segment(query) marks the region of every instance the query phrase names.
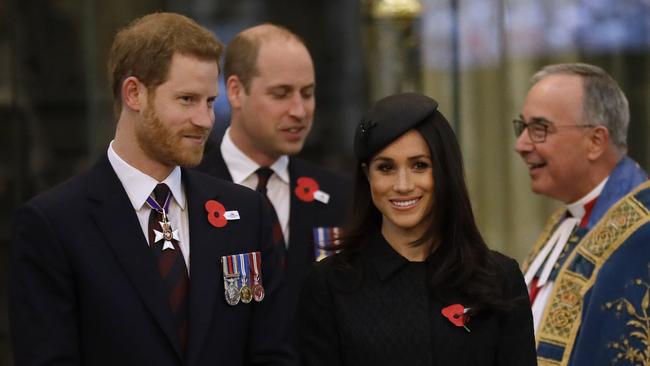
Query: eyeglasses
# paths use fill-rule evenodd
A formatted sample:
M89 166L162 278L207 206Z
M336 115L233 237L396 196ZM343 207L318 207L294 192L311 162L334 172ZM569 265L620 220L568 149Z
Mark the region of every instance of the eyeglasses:
M513 123L515 137L519 138L523 131L527 129L530 140L535 143L544 143L548 134L550 125L544 119L534 120L528 123L525 122L521 119L516 119L512 121ZM553 128L571 127L576 128L590 128L597 127L597 125L591 124L585 124L583 125L552 125Z

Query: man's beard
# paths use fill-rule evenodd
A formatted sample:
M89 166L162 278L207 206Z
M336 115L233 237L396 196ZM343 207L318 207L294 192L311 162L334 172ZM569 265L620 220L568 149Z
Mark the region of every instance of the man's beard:
M169 166L194 167L198 165L202 160L205 144L190 144L186 141L183 141L183 135L187 134L196 136L201 135L207 136L211 130L194 126L180 129L174 132L159 119L153 107L149 107L144 111L143 120L136 127L136 135L138 143L142 149L151 159Z

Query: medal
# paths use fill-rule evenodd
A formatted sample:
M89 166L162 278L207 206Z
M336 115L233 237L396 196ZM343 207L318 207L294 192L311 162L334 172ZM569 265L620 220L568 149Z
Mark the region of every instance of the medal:
M228 304L232 306L237 305L239 302L241 297L238 284L240 276L237 267L237 259L233 260L233 256L222 256L221 259L223 271L224 285L224 291L225 299Z
M237 305L240 301L243 303L250 303L253 299L257 302L261 302L266 294L261 282L261 256L260 252L251 252L249 253L238 254L221 257L224 282L224 293L226 302L232 306Z
M154 230L155 237L154 240L154 244L164 239L163 246L163 251L167 249L175 250L172 241L175 240L179 243L180 239L178 234L178 230L172 230L167 214L171 200L171 191L165 199L163 207L161 207L155 199L151 195L145 200L148 206L162 215L162 221L159 221L162 231Z
M340 227L313 227L314 256L315 260L319 261L331 255L340 252L336 248L340 245L341 241L340 236Z
M265 291L262 285L261 280L261 256L260 252L253 252L248 255L249 262L249 266L253 282L252 289L253 294L253 298L256 302L260 302L264 299Z
M239 261L239 266L241 270L241 280L240 295L242 303L250 303L253 297L252 290L248 285L248 281L249 277L247 274L248 270L248 255L243 254L239 254L237 257Z
M171 224L169 223L166 215L163 215L163 221L160 221L159 223L163 231L161 232L154 229L155 236L154 243L164 239L163 250L170 249L175 250L173 245L172 240L181 241L178 234L178 230L171 230Z
M250 303L253 297L252 291L250 287L246 286L243 286L240 291L241 299L242 303Z
M236 282L237 282L237 277L231 277L226 279L227 283L225 294L225 299L228 304L233 306L238 304L240 300L240 293L238 290Z
M260 302L264 299L265 293L263 286L259 283L259 279L258 275L255 275L254 280L255 278L255 282L253 285L253 297L256 302Z

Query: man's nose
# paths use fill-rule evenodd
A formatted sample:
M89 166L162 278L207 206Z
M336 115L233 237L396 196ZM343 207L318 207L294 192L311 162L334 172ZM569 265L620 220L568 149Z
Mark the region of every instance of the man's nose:
M515 151L519 153L520 154L531 151L534 147L534 144L532 140L531 140L527 129L524 129L520 135L516 138L514 146Z
M202 108L197 112L192 120L193 124L197 126L205 128L210 129L212 128L215 121L215 113L212 104L207 105L209 106Z
M291 99L291 104L289 112L291 116L295 117L299 119L302 119L306 117L306 110L305 101L300 93L295 93Z

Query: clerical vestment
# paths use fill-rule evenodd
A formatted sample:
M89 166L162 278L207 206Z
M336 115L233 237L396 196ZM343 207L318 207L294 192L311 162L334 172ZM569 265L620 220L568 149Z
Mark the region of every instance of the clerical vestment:
M561 258L551 276L554 282L554 286L540 323L536 337L539 366L554 365L575 366L621 365L625 366L650 365L650 185L647 181L647 174L632 160L626 157L621 160L612 172L592 211L586 228L577 228L569 239L567 254ZM523 266L525 271L566 215L563 209L552 215L533 250Z

